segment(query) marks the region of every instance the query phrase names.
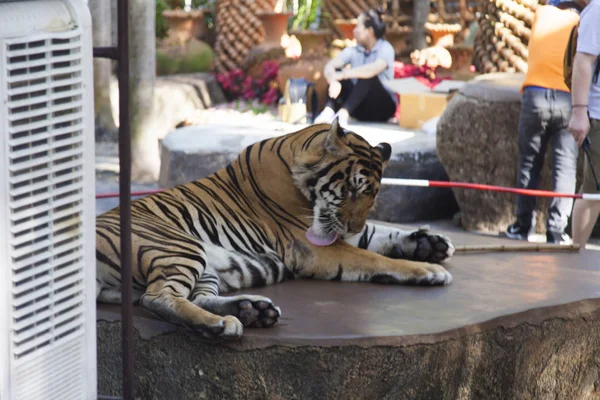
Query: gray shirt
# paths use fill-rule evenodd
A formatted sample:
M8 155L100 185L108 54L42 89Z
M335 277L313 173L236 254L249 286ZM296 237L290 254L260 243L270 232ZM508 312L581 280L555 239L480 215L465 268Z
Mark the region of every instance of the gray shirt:
M585 53L596 56L600 55L600 0L593 0L581 13L578 32L577 47L577 52ZM600 80L594 84L591 84L588 101L588 111L591 118L596 119L600 119Z
M364 47L359 45L351 47L345 47L340 54L345 66L349 64L353 68L372 63L379 59L383 59L387 64L387 68L382 71L378 76L379 79L390 95L395 103L397 100L396 94L385 86L385 81L392 80L394 76L394 69L393 69L395 54L393 47L389 42L383 39L378 39L372 49L368 53ZM357 79L352 79L353 83L356 84Z

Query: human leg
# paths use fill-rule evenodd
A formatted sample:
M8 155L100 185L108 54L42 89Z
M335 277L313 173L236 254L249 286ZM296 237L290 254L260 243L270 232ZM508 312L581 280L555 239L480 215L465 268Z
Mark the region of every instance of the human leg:
M578 149L577 143L567 128L570 116L571 107L570 94L565 92L555 92L556 96L553 109L553 117L551 133L552 137L553 166L552 170L553 188L554 192L569 193L575 193ZM547 232L547 241L551 243L570 242L569 238L564 232L573 207L573 198L553 198L548 211Z
M596 201L577 199L574 206L572 220L572 233L573 243L583 246L588 242L595 224L600 214L600 202ZM591 126L588 136L592 142L589 151L590 158L592 163L596 169L597 173L600 169L600 120L596 120L592 119L590 122ZM583 182L580 193L598 193L596 186L588 160L585 160Z
M393 116L396 109L396 104L388 92L383 86L378 77L374 77L369 79L364 79L358 80L350 96L344 103L340 112L346 110L348 114L357 119L363 121L384 122Z
M551 116L549 105L546 94L547 90L532 90L526 88L523 94L519 124L519 153L517 187L529 189L538 189L540 175L544 160L544 155L549 137L546 129ZM517 195L516 202L516 213L517 221L508 228L506 234L509 238L527 240L529 234L535 230L535 212L536 198L529 196Z

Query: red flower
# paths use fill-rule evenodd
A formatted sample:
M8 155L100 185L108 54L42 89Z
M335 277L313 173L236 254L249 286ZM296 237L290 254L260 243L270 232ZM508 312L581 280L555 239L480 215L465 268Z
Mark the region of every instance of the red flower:
M277 81L278 69L278 64L274 61L264 61L261 76L254 79L250 76L246 76L242 70L238 69L225 73L216 75L217 81L230 101L240 98L245 100L258 99L265 104L273 104L278 100L279 92Z

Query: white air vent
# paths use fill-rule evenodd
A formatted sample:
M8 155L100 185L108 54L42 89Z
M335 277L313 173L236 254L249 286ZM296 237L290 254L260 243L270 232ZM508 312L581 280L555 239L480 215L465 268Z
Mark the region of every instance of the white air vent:
M94 180L92 77L90 15L82 0L0 2L0 211L0 318L0 325L9 329L0 333L0 399L92 399L96 397L95 355Z

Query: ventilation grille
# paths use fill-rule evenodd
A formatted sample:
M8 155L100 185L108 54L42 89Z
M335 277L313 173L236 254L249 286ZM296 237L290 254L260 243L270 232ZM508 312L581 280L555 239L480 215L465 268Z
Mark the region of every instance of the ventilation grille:
M74 339L58 342L42 355L37 357L34 363L21 364L16 370L16 398L20 400L54 399L67 400L84 398L84 387L80 384L86 371L81 362L81 355L85 350L83 336Z
M84 327L83 258L83 228L81 218L83 207L83 147L84 143L82 114L83 102L82 60L80 30L44 35L40 40L4 40L8 120L9 234L12 301L11 352L16 367L33 358L44 360L47 354L54 353L59 349L65 363L84 369L76 360L78 352L67 351L64 343L78 344Z

